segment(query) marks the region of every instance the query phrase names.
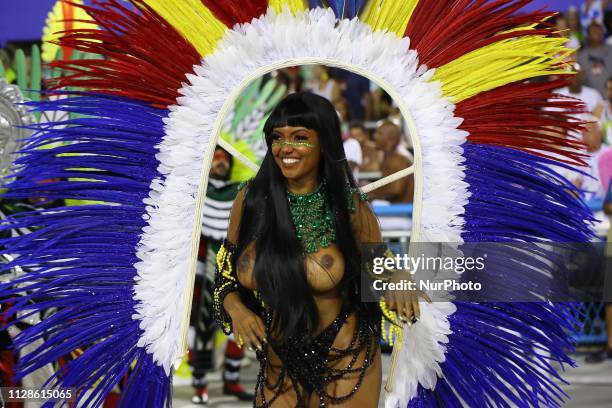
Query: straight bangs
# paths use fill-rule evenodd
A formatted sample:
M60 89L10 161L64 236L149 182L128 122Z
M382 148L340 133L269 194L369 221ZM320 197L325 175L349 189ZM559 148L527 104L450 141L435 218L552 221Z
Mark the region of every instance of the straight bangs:
M288 98L279 104L270 115L264 126L264 133L268 149L271 145L271 135L274 129L288 126L295 127L302 127L321 132L321 124L319 118L319 114L301 99Z

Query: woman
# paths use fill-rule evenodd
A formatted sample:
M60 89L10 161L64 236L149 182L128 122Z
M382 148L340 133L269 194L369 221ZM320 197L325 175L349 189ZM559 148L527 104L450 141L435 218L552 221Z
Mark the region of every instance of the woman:
M331 77L330 70L326 65L315 65L312 67L313 73L313 79L306 83L306 89L333 102L341 97L341 89L339 84L335 79Z
M311 93L297 93L288 96L276 107L265 124L264 131L268 150L258 174L238 194L233 206L227 238L217 258L217 277L215 294L216 314L226 333L233 332L238 342L256 349L261 364L256 389L255 405L260 407L275 406L313 407L340 404L344 406L375 407L378 403L382 379L379 340L380 311L378 305L361 303L359 281L361 243L382 242L377 221L363 195L358 192L343 151L338 117L332 104L324 98ZM395 294L387 304L390 309L399 310L403 319L418 320L418 299Z

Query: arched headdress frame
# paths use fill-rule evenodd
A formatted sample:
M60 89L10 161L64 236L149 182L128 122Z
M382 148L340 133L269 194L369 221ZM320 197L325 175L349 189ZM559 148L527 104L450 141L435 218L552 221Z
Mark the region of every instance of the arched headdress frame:
M415 51L409 50L407 41L389 33L373 33L370 28L357 20L345 20L338 25L332 12L318 9L304 14L292 23L297 31L315 21L330 43L344 44L337 48L329 48L326 52L304 38L300 43L283 41L282 37L273 35L275 30L284 25L287 14L268 14L243 30L239 28L223 39L218 51L210 56L188 78L191 83L180 90L181 96L166 122L166 139L160 144L161 157L168 158L159 163L168 169L164 190L160 192L162 202L164 195L193 194L193 186L198 186L197 200L181 200L181 205L155 209L149 212L149 224L154 231L142 240L150 243L163 241L170 227L166 221L185 218L185 222L173 223L176 227L193 225L193 232L178 230L172 235L189 237L191 250L189 270L194 274L200 225L195 221L201 213L209 169L220 128L235 99L252 80L273 70L288 66L318 63L343 68L365 76L375 81L393 97L407 121L415 152L415 208L413 216L412 240L439 240L445 242L461 242L460 217L462 210L457 204L466 200L467 192L462 180L460 145L465 142L466 133L456 128L461 121L453 116L453 105L443 98L438 83L429 81L433 73L419 67ZM146 273L153 268L175 274L177 282L184 278L184 290L186 294L192 286L191 279L184 277L184 266L171 263L180 255L168 257L168 249L161 244L141 246L139 257L145 262L138 267L146 270L135 288L137 299L143 291L142 300L154 291L157 279L146 281ZM167 331L161 343L176 349L162 358L168 368L183 352L174 331ZM144 301L140 310L144 327L151 327L161 318L157 309L148 310ZM191 300L187 295L181 310L173 309L175 303L168 303L167 318L171 322L185 315ZM423 195L426 182L431 190L446 191L449 200L441 203L437 194ZM180 153L197 146L199 155L189 160L181 160ZM422 158L424 153L429 157L436 156L438 160L431 160L425 170ZM268 39L261 48L253 47L259 37ZM439 210L423 214L421 209L428 206ZM234 63L233 58L247 59L247 63ZM189 134L183 130L195 124L195 128ZM420 132L428 136L426 141L419 137ZM189 173L193 179L187 180L183 175ZM435 369L435 361L430 361L428 365ZM222 68L233 65L233 71ZM182 176L174 178L174 170ZM172 163L178 163L179 167L172 168ZM250 31L254 25L259 31ZM194 166L186 172L186 166Z

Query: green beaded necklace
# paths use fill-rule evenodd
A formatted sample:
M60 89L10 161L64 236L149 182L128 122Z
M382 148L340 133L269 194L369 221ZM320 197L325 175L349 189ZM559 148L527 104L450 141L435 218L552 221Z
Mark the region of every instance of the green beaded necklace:
M314 253L318 251L319 247L324 248L329 247L335 240L335 231L333 215L331 210L326 202L326 185L323 180L313 192L301 195L295 194L287 191L287 196L291 214L297 233L297 237L301 241L303 248L306 253Z

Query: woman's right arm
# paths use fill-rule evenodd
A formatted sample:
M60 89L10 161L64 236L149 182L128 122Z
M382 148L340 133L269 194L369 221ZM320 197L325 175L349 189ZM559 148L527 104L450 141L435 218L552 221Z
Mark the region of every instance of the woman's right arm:
M246 188L242 188L238 193L232 207L228 229L227 237L217 254L215 283L213 293L215 318L225 334L229 334L233 332L239 345L245 344L257 348L262 348L262 341L265 341L265 328L261 319L244 304L238 290L239 283L237 278L236 267L236 247L234 243L238 243L240 224L242 216Z
M232 331L232 323L231 314L237 307L244 306L237 288L239 284L235 268L236 244L238 241L240 225L243 209L243 205L245 193L245 188L239 190L232 206L228 229L227 236L217 254L216 259L216 267L215 282L213 292L215 318L225 334L230 334Z

